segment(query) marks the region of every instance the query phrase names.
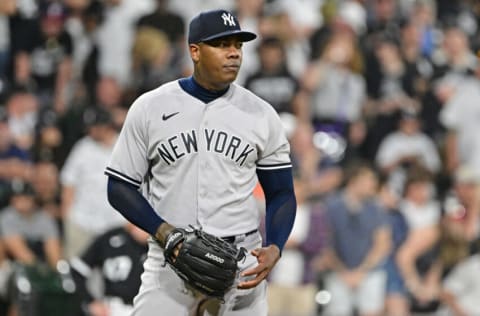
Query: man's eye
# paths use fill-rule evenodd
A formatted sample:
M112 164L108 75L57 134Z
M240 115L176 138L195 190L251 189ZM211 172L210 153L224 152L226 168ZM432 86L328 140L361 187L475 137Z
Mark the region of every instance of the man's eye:
M215 47L223 48L227 48L233 45L236 49L238 49L242 48L243 44L242 42L236 42L238 41L233 42L228 40L213 40L205 43L207 44L207 45Z
M240 49L242 47L243 43L240 42L232 43L228 41L227 41L220 43L221 47L226 48L231 47L233 45L236 49Z

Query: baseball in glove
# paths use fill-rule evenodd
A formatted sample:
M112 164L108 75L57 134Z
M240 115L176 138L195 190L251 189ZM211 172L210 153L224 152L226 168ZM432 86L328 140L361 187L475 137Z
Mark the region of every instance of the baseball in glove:
M245 258L246 251L243 247L239 249L233 244L196 228L191 227L187 229L176 228L171 231L165 240L164 255L166 261L181 279L183 279L187 284L209 297L217 298L223 300L224 295L233 285L238 272L238 262ZM181 242L177 256L175 250Z

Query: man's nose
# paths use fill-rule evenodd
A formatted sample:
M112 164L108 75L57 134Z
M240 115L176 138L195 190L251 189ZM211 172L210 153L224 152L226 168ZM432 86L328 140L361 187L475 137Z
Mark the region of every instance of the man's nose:
M239 57L241 53L241 49L236 46L237 45L231 44L233 45L229 45L227 49L228 49L228 55L229 57L233 57L237 58Z

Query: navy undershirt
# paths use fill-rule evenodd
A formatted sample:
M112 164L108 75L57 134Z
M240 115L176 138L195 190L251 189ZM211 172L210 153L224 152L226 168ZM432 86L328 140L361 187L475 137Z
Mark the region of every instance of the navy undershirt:
M222 90L218 91L214 91L208 90L199 85L192 76L191 77L179 79L179 84L182 89L189 94L205 103L206 104L224 95L228 91L228 87Z
M285 168L274 170L263 170L257 169L257 176L264 192L266 204L266 216L265 220L266 236L266 245L274 244L278 246L281 252L285 244L292 229L296 214L296 198L294 193L294 189L291 168Z

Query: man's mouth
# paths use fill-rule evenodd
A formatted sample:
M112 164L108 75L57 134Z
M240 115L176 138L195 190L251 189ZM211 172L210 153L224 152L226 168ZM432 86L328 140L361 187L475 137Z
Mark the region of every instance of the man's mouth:
M232 65L226 65L223 67L227 70L233 70L237 71L239 69L240 65L234 64L230 64Z

